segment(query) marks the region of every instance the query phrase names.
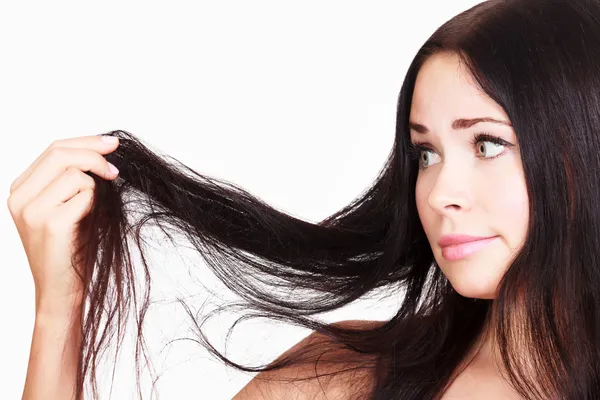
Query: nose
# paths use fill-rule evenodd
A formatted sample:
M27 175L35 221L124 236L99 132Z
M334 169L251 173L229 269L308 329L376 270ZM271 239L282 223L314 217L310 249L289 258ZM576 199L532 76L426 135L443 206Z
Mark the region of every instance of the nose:
M442 164L436 177L425 177L435 180L428 196L428 204L435 212L441 215L456 211L470 209L472 201L471 194L471 190L472 182L471 178L464 168L454 168L449 164Z

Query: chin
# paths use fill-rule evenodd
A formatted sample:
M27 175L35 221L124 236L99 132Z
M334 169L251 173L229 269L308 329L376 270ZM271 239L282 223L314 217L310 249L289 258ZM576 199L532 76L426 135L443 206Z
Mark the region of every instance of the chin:
M449 273L442 268L442 270L446 276L455 291L464 297L470 298L489 299L495 299L498 283L494 276L479 275L464 271L452 271Z
M462 296L468 298L489 299L493 299L496 297L497 283L493 277L479 276L470 274L466 275L461 272L460 274L446 275L454 290Z
M486 299L491 300L495 298L495 292L477 290L477 288L468 288L458 287L453 285L453 287L456 291L458 293L462 296L467 298Z
M488 254L487 257L476 257L455 261L446 261L440 253L435 255L436 262L438 266L444 274L455 291L464 297L469 298L487 299L490 300L496 298L498 286L506 269L505 254Z

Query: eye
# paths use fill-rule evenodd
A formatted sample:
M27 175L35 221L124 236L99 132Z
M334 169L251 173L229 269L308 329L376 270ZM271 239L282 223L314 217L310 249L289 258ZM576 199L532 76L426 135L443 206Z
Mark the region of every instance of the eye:
M504 145L502 145L488 141L481 141L477 143L477 150L481 154L483 158L493 158L499 155L503 151Z
M504 149L513 145L496 136L491 135L487 133L480 133L475 135L471 141L471 145L476 146L477 153L481 154L481 158L488 159L492 159L497 157L502 154Z
M409 148L409 154L412 159L418 161L419 165L419 169L423 169L427 168L432 165L429 163L431 156L426 156L429 154L437 156L434 150L431 149L425 145L412 142L408 144Z
M470 143L475 149L477 153L477 157L486 160L490 160L500 156L505 153L505 148L514 146L514 145L496 136L486 133L479 133L474 136ZM409 149L409 154L413 160L417 160L419 163L419 169L425 169L434 164L431 159L432 156L440 158L438 154L432 149L428 143L419 144L410 142L408 145Z
M431 161L432 155L437 157L437 154L431 150L427 148L423 148L419 156L419 162L422 168L427 168L432 165L432 159Z

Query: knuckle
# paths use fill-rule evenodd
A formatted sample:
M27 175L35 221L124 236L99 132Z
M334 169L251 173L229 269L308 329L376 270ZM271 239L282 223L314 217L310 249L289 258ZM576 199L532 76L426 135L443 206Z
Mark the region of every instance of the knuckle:
M82 191L81 194L84 195L87 200L87 202L88 204L92 202L94 197L94 191L91 189L86 189Z
M20 218L23 223L27 229L36 229L39 225L39 219L37 213L33 207L24 207L22 211L21 210L21 214Z
M7 206L11 214L14 214L16 210L16 206L14 196L10 195L9 195L6 201Z
M72 166L68 166L66 169L66 171L64 173L68 179L79 179L80 177L81 171L77 168Z
M17 218L20 214L21 216L22 201L18 199L17 195L11 194L7 199L6 203L10 213L13 218Z
M52 141L48 147L48 149L57 148L55 147L60 147L62 140L57 139L57 140Z
M47 154L50 159L55 160L61 159L64 155L65 151L64 148L60 147L52 147L48 149L48 153Z
M93 189L95 186L95 182L93 178L89 175L83 171L73 166L68 166L65 172L67 179L77 183L78 188Z

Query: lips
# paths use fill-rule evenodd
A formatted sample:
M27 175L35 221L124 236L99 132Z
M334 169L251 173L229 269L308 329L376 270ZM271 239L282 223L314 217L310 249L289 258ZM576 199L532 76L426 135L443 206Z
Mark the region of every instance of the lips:
M452 235L445 235L439 240L438 245L441 247L445 247L447 246L460 244L474 241L486 239L493 237L494 236L486 236L488 237L480 236L475 236L460 234L454 234Z
M438 243L442 249L442 254L445 259L451 261L458 260L470 256L495 241L500 236L484 237L479 237L464 235L448 235L441 238L441 239Z

